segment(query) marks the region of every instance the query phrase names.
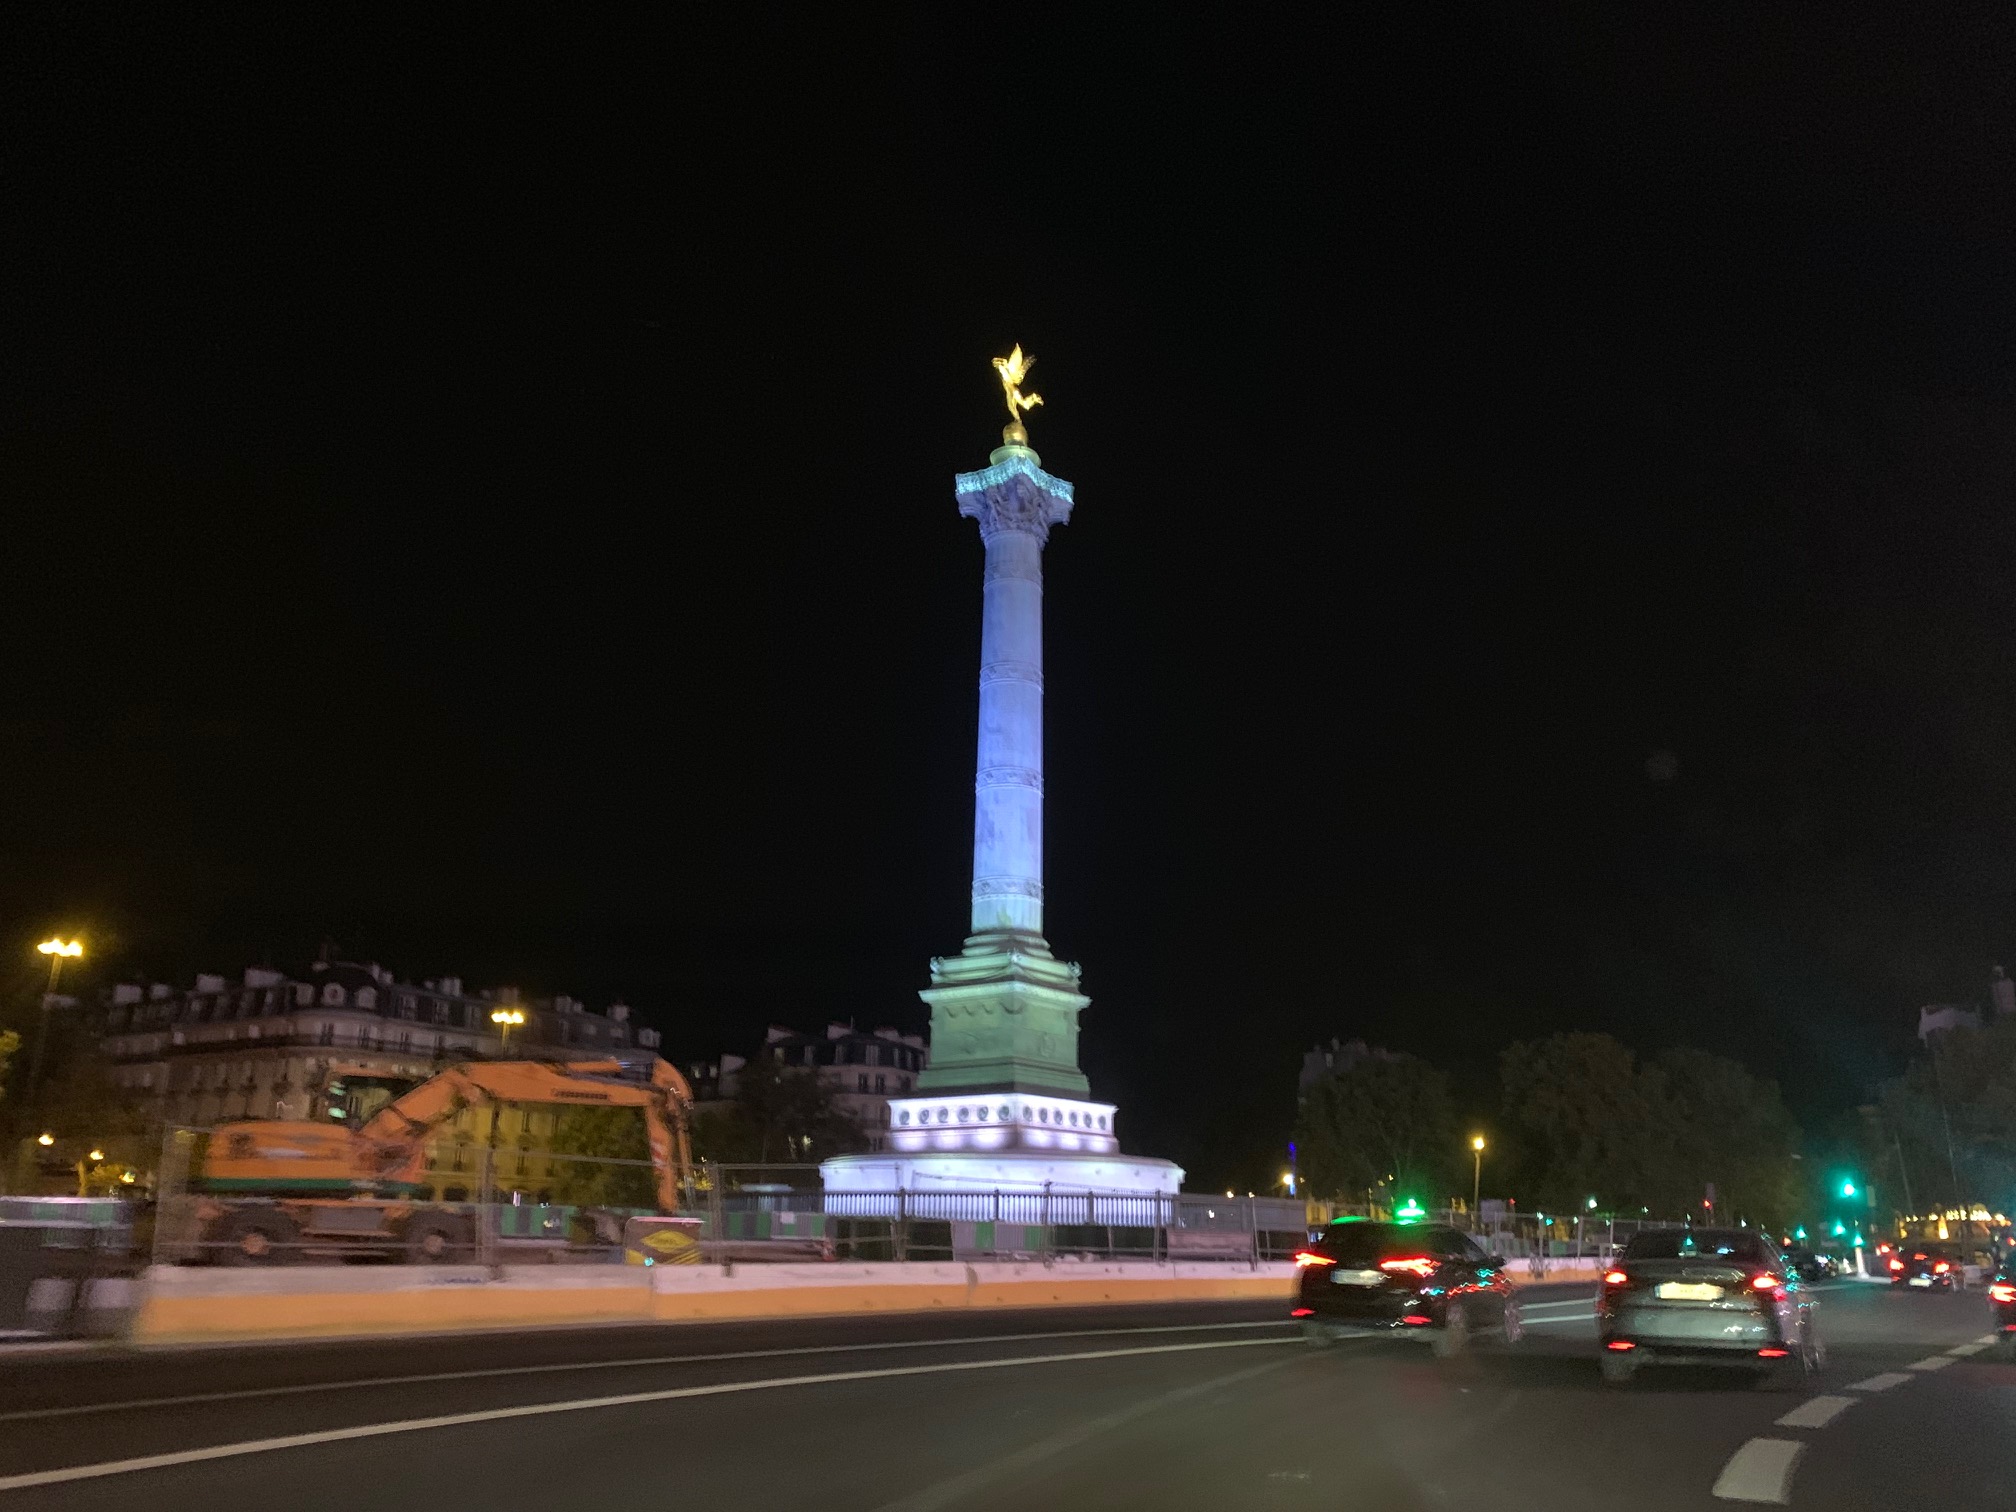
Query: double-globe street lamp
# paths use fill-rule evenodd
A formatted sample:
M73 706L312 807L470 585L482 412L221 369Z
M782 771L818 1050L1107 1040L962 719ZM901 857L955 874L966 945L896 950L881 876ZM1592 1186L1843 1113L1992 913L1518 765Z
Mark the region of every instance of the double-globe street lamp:
M491 1022L499 1026L501 1035L504 1054L508 1057L511 1029L524 1025L525 1015L522 1010L514 1007L500 1007L493 1010L490 1016Z

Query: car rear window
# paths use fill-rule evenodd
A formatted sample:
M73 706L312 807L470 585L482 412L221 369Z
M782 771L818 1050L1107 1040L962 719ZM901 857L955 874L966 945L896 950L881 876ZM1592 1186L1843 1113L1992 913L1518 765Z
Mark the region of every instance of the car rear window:
M1773 1256L1757 1235L1744 1231L1725 1231L1698 1229L1675 1229L1637 1235L1627 1243L1625 1259L1727 1258L1745 1264L1768 1264Z
M1379 1260L1417 1254L1433 1254L1442 1252L1430 1240L1430 1233L1418 1226L1365 1221L1329 1226L1315 1247L1318 1251L1348 1266L1374 1264Z

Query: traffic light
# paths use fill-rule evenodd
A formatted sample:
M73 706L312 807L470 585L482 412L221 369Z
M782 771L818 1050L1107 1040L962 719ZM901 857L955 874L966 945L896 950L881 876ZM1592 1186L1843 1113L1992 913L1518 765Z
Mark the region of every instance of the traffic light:
M1853 1199L1857 1194L1857 1186L1852 1178L1844 1178L1840 1185L1840 1196L1844 1199Z

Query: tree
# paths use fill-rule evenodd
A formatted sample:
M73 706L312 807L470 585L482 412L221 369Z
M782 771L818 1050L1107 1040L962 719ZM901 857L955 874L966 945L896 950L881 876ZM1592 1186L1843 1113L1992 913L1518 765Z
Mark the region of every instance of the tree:
M554 1154L588 1158L555 1161L551 1185L555 1202L565 1205L655 1209L658 1203L657 1171L647 1165L607 1163L613 1161L650 1161L648 1130L643 1111L629 1107L567 1107L560 1113L549 1146Z
M740 1071L733 1106L705 1114L695 1124L695 1143L701 1158L721 1163L808 1163L867 1148L867 1138L857 1123L838 1105L830 1088L810 1069L784 1066L772 1053L754 1056Z
M1781 1099L1776 1083L1755 1076L1734 1060L1693 1049L1671 1049L1661 1053L1646 1074L1655 1130L1670 1130L1670 1138L1654 1143L1644 1176L1646 1190L1662 1212L1684 1209L1701 1200L1708 1182L1714 1182L1721 1212L1776 1228L1783 1226L1801 1210L1801 1183L1797 1158L1801 1133Z
M1510 1045L1502 1054L1500 1067L1504 1112L1518 1146L1518 1160L1529 1200L1543 1210L1579 1209L1589 1194L1610 1207L1649 1202L1646 1153L1659 1141L1647 1092L1630 1050L1607 1034L1570 1033Z
M1711 1182L1716 1188L1718 1216L1777 1225L1799 1210L1798 1131L1775 1087L1732 1060L1694 1049L1670 1049L1641 1067L1627 1047L1606 1034L1573 1033L1512 1045L1500 1059L1504 1102L1530 1199L1543 1210L1577 1211L1591 1195L1609 1211L1645 1206L1666 1216L1695 1211Z
M1438 1069L1413 1056L1375 1053L1316 1083L1303 1099L1296 1132L1302 1171L1311 1192L1354 1199L1391 1178L1398 1193L1418 1197L1446 1190L1459 1140L1454 1106L1446 1079Z

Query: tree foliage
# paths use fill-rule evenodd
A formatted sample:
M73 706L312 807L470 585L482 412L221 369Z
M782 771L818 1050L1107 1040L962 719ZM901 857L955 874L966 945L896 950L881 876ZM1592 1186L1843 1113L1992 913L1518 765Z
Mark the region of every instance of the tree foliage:
M867 1139L861 1128L838 1104L831 1089L810 1069L784 1066L774 1055L762 1054L751 1059L739 1073L736 1096L728 1108L709 1111L696 1121L694 1136L698 1158L724 1164L813 1162L866 1149Z
M1866 1175L1875 1180L1878 1172L1894 1183L1891 1195L1899 1204L1913 1203L1921 1210L1980 1202L2005 1213L2016 1200L2016 1018L2001 1018L1979 1029L1962 1028L1939 1033L1903 1074L1880 1088L1874 1127L1868 1131Z
M1643 1207L1668 1218L1695 1211L1712 1183L1719 1216L1781 1225L1800 1205L1799 1133L1774 1083L1757 1077L1735 1061L1694 1049L1670 1049L1641 1065L1628 1048L1606 1034L1571 1033L1509 1046L1501 1058L1502 1101L1514 1148L1507 1152L1527 1201L1542 1210L1573 1211L1594 1195L1603 1211Z
M571 1205L654 1209L658 1203L656 1172L647 1165L608 1163L614 1161L649 1161L648 1129L641 1109L610 1107L567 1107L559 1114L550 1147L554 1154L586 1158L556 1161L551 1185L555 1202Z
M1445 1191L1457 1159L1458 1128L1453 1100L1444 1074L1426 1062L1410 1056L1374 1054L1315 1084L1303 1100L1296 1134L1301 1170L1311 1193L1354 1200L1391 1180L1397 1193L1426 1198Z

